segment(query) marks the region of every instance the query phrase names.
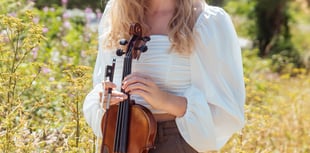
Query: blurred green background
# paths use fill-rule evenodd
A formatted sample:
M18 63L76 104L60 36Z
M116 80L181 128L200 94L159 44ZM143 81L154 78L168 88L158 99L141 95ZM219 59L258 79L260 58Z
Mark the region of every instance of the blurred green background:
M98 8L103 9L104 9L104 5L106 0L86 0L88 1L82 0L67 0L66 6L67 4L67 8L71 9L72 8L76 8L85 9L86 7L90 7L94 9ZM60 0L48 0L50 1L42 0L36 0L36 7L41 8L45 7L46 6L60 6L66 2L66 1Z
M97 53L97 33L98 23L104 9L104 2L97 0L49 0L0 0L0 151L5 153L20 152L96 152L96 138L85 121L82 111L83 101L86 95L92 88L92 73ZM244 72L244 78L246 85L246 102L245 106L246 124L242 131L236 133L220 152L243 153L306 153L310 152L310 105L309 101L310 97L310 0L209 0L208 4L222 7L229 13L237 31L242 49Z

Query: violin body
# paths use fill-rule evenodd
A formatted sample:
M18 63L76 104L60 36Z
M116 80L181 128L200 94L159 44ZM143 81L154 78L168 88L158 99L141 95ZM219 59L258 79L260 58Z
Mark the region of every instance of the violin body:
M127 153L147 153L149 149L153 148L156 135L157 127L156 121L151 112L145 107L141 105L137 104L131 104L130 107L129 117L128 138L128 142ZM114 153L113 149L114 143L114 139L116 131L116 126L118 109L118 105L112 105L106 114L103 118L101 124L102 127L107 126L101 129L107 131L101 131L105 133L105 137L103 140L101 150L102 153ZM103 125L104 122L107 125Z

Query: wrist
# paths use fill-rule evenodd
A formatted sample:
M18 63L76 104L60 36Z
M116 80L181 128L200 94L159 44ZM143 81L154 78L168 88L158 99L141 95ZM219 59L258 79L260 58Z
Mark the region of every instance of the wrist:
M167 96L166 100L168 100L164 102L163 101L164 105L162 105L163 110L170 114L175 116L177 117L181 117L185 114L187 106L187 100L186 98L181 96L177 96L172 94L167 93Z

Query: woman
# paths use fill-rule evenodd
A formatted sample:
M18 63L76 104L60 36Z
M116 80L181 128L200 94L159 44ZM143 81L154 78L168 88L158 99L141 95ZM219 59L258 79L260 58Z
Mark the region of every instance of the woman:
M220 149L234 133L242 128L244 124L244 112L245 90L244 86L241 53L236 33L229 16L223 9L207 5L203 0L109 0L99 26L99 49L93 77L94 88L86 97L83 108L86 120L97 136L101 137L100 125L101 119L104 114L104 109L100 104L100 93L104 83L105 88L113 88L111 104L115 105L127 98L125 94L119 92L121 88L130 92L132 99L150 109L158 123L158 132L156 140L156 147L149 152L156 153L204 152ZM128 37L128 31L130 23L140 23L143 28L144 34L150 36L151 40L147 43L148 51L142 54L138 61L133 61L131 74L121 81L122 69L122 58L118 56L114 78L114 83L103 81L105 65L111 64L112 58L116 57L115 50L118 46L119 39Z

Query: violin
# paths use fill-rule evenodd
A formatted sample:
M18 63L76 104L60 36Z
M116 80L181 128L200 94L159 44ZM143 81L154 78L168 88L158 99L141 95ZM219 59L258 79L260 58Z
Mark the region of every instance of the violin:
M102 143L101 148L101 153L148 153L149 149L153 148L157 130L157 123L153 115L150 110L143 106L135 103L133 100L130 100L130 95L123 90L120 91L128 95L128 99L127 99L117 105L112 105L106 108L106 112L102 119L101 126L101 131L103 135ZM129 33L131 37L129 41L125 40L121 40L119 44L126 46L126 50L125 52L121 49L117 49L116 53L119 57L124 55L124 61L123 74L122 79L124 79L127 75L131 74L132 59L139 59L141 53L146 51L148 47L144 44L151 39L148 37L142 37L142 29L140 24L136 23L131 25L130 28Z

